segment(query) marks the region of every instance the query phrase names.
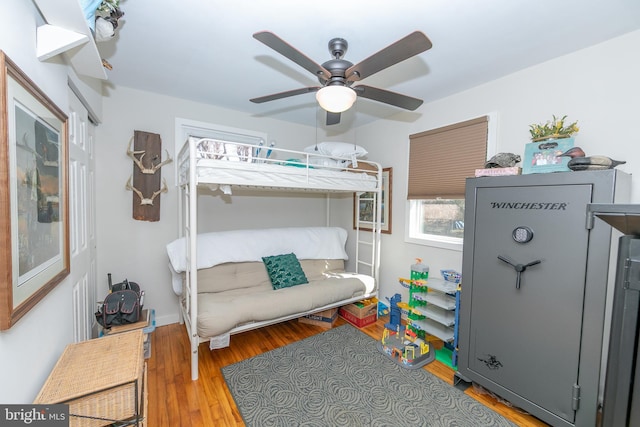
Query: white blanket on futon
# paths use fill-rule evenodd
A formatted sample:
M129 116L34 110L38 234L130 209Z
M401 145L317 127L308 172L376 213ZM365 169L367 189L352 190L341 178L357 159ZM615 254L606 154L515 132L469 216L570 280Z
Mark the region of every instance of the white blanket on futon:
M197 239L197 269L208 268L220 264L230 262L241 262L262 261L262 257L292 253L296 255L298 259L348 259L345 247L347 236L347 231L338 227L289 227L267 229L226 231L198 234ZM182 291L182 280L179 273L186 271L187 263L185 238L180 238L168 244L166 248L169 258L174 292L179 295Z

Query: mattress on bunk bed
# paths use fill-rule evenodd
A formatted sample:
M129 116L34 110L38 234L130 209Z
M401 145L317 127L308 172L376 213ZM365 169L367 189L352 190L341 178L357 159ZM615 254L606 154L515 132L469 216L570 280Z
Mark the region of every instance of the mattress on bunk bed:
M344 261L348 259L345 249L347 231L339 227L287 227L283 228L224 231L197 235L198 320L197 327L199 335L204 338L225 334L234 328L248 323L275 320L283 317L298 315L352 298L369 296L376 291L377 285L373 277L367 275L344 272ZM274 290L261 257L294 253L300 262L309 283ZM167 245L171 269L174 274L173 288L177 295L182 294L182 283L187 265L185 238L181 238ZM182 301L190 295L181 295Z
M339 227L283 227L281 228L254 229L223 231L198 234L196 248L197 252L196 269L208 268L222 263L256 261L262 262L262 257L294 252L299 259L348 259L345 247L347 236L347 230ZM182 278L180 274L187 270L187 252L186 241L184 237L175 240L166 246L170 269L173 275L172 282L174 292L179 296L182 292Z
M283 164L267 163L232 162L223 160L199 159L197 169L198 181L223 184L250 185L281 187L297 186L301 188L312 188L335 189L359 191L373 190L377 189L377 177L371 173L371 168L368 164L360 162L359 165L364 166L369 172L353 170L343 170L336 168L305 167L304 160L284 162Z
M371 276L344 272L344 260L299 260L309 283L274 290L264 266L262 262L227 263L198 271L198 312L197 329L200 337L207 338L224 334L237 327L256 322L262 322L301 314L352 298L369 295L375 291L375 282Z

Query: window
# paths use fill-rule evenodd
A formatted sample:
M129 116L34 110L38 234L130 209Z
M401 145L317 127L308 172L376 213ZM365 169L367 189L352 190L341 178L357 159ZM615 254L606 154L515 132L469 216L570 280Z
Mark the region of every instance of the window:
M485 116L479 118L411 135L410 136L408 184L409 215L408 240L413 242L451 248L461 249L464 227L464 199L466 177L474 177L475 169L484 167L487 156L488 124L489 117Z

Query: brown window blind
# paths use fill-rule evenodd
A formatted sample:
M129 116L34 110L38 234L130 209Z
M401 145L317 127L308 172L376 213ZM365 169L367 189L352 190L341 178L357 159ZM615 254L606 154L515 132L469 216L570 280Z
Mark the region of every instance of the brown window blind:
M408 183L408 199L431 199L435 198L452 199L465 198L465 178L475 176L475 169L483 168L486 161L486 155L488 128L488 115L479 118L411 135L410 136Z

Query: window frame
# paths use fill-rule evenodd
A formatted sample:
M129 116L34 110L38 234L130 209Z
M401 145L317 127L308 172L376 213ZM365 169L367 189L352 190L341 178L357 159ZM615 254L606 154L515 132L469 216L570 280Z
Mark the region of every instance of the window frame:
M462 251L463 242L463 238L451 237L417 232L415 229L420 228L421 223L418 223L418 217L421 216L421 211L419 205L423 199L415 199L411 200L407 200L406 214L405 241L411 243L451 250Z

